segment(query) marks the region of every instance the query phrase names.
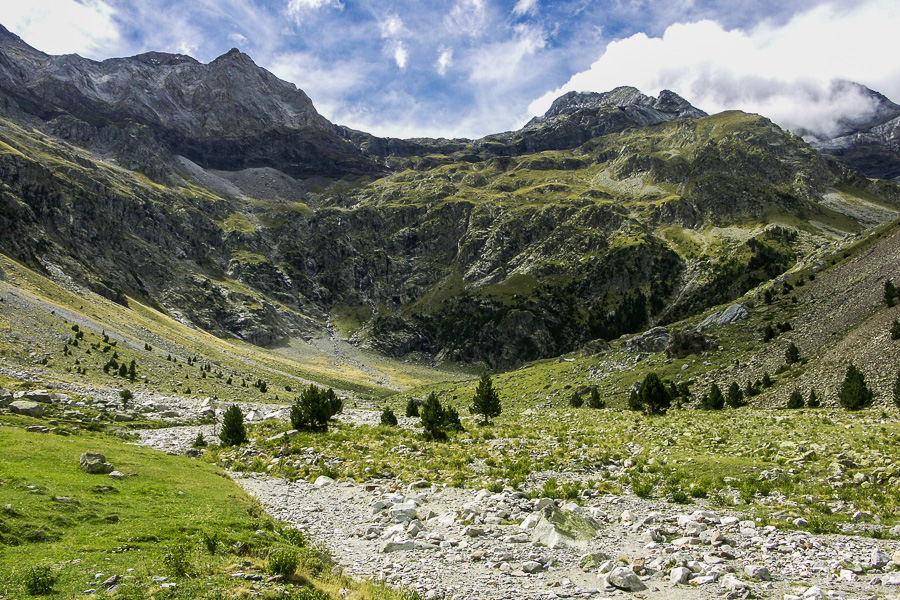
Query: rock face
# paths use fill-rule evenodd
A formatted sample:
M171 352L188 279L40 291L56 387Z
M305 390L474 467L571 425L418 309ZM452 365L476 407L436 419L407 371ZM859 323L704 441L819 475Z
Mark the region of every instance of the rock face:
M643 352L650 353L661 352L665 350L670 341L671 337L668 330L664 327L655 327L639 335L627 340L623 344L623 349L632 352Z
M80 468L87 473L94 474L108 474L113 472L114 468L112 464L106 462L106 458L103 454L97 453L88 453L86 452L81 455L79 463L80 463Z
M27 400L17 400L12 402L8 405L11 411L14 413L37 418L43 416L46 410L39 403Z
M294 177L361 175L379 171L374 163L336 133L334 126L318 114L305 93L254 64L250 57L234 49L205 65L186 55L155 52L97 62L75 55L49 56L32 48L0 25L0 92L5 101L5 114L27 114L42 121L58 137L99 149L113 150L134 167L151 166L151 172L164 168L170 157L155 155L162 148L171 155L182 155L207 169L237 170L258 167L273 167ZM131 145L135 136L147 153Z

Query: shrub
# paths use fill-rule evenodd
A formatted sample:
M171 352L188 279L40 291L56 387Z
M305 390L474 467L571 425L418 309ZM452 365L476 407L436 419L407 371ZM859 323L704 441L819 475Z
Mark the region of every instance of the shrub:
M189 551L189 547L185 541L179 541L170 546L166 551L163 557L163 563L167 568L171 574L177 577L183 577L189 574L191 569Z
M427 398L422 407L421 416L421 422L424 429L424 433L426 438L437 440L442 440L447 438L444 428L445 417L443 408L433 391Z
M119 391L119 396L124 405L129 401L133 399L133 394L130 390L126 389Z
M207 447L208 444L204 437L202 432L198 432L196 437L192 444L192 448L202 448Z
M602 409L606 407L606 403L601 397L597 388L593 387L590 392L590 395L587 401L587 407L594 409Z
M893 284L892 280L889 279L885 281L884 292L884 296L886 303L888 307L893 307L896 299L900 294L897 289Z
M771 324L767 324L764 331L763 341L768 342L775 338L776 334L774 329Z
M704 396L701 402L703 408L709 410L720 410L724 408L725 402L725 398L721 390L716 383L713 383L711 387L708 395Z
M657 373L651 372L647 376L642 383L638 391L638 395L639 401L644 412L649 415L665 414L671 404L671 395Z
M744 393L737 382L732 382L728 390L726 398L727 404L733 408L737 408L745 405L744 398Z
M804 407L804 401L803 396L799 389L795 388L791 394L789 398L787 403L786 408L791 409L799 409Z
M820 401L817 396L815 390L810 390L810 393L806 403L807 408L819 408L821 405Z
M897 377L893 386L893 399L896 406L900 408L900 371L898 371Z
M761 383L763 388L769 388L773 386L774 382L768 372L765 372L762 379Z
M328 421L335 415L342 411L342 402L337 396L333 389L324 389L311 384L293 404L290 411L290 420L293 428L298 430L319 431L327 431Z
M839 395L839 402L841 406L847 410L858 410L867 407L873 402L874 396L872 392L867 386L864 377L855 365L851 362L847 370Z
M414 398L410 398L406 406L405 416L409 418L419 418L419 407Z
M894 341L900 339L900 321L894 320L891 327L890 331L891 337Z
M385 426L394 427L398 425L398 420L396 416L393 411L389 408L385 408L381 414L380 421L380 425Z
M201 539L208 552L212 555L215 555L217 551L219 542L219 536L217 532L209 533L205 531L201 531L200 534Z
M580 394L575 390L569 398L569 405L573 408L578 408L583 407L584 401Z
M643 407L640 401L637 388L632 388L629 397L628 402L628 406L629 410L636 411L641 411Z
M286 527L280 531L281 536L289 543L294 546L302 548L306 546L306 541L305 537L301 531L293 527Z
M50 567L46 566L30 567L23 576L23 585L27 593L31 595L43 595L50 594L56 581L56 578L51 571Z
M449 406L444 409L444 419L443 424L445 429L460 432L464 431L458 412L455 408Z
M224 414L222 430L219 435L222 445L227 446L237 446L247 442L248 440L245 427L243 421L243 415L240 409L237 405L231 405Z
M268 573L272 575L279 575L288 576L293 575L296 570L299 563L299 555L297 551L291 548L279 547L270 551L267 557L265 568Z
M648 477L643 478L636 475L631 475L631 483L632 491L638 498L647 498L651 495L654 485L652 478Z
M502 410L499 395L493 387L492 379L489 374L484 373L481 378L477 387L470 410L472 414L481 415L483 424L491 424L494 418L500 415Z
M800 358L800 352L798 347L791 341L785 352L786 363L790 365L799 362Z

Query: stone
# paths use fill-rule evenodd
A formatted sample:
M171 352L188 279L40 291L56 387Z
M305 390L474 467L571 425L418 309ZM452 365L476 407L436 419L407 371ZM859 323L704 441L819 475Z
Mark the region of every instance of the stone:
M671 570L669 577L670 582L674 585L683 584L687 584L693 575L692 571L686 567L676 567Z
M314 481L314 486L317 488L322 488L329 485L334 484L335 480L327 476L321 475Z
M532 574L537 572L541 570L542 566L540 562L534 561L528 561L522 565L522 570L526 573Z
M414 550L416 546L415 542L410 540L397 541L393 540L390 540L382 544L380 551L382 553L389 553L393 552Z
M715 326L731 325L748 317L749 313L743 304L735 304L728 307L720 313L714 313L709 316L697 326L698 331L708 327Z
M24 393L23 398L30 401L41 403L52 403L51 394L46 390L32 390Z
M108 474L109 477L115 479L120 479L125 477L125 475L119 471L118 470L114 470Z
M415 519L418 506L413 502L404 502L393 505L389 510L389 513L392 519L396 521L407 521Z
M602 526L592 518L569 511L559 509L551 505L543 509L541 518L533 530L531 538L532 543L542 545L552 549L561 548L585 548Z
M103 454L97 453L92 453L84 452L80 458L80 468L84 471L91 474L106 474L111 473L114 469L113 465L106 462L106 458Z
M891 558L884 552L879 548L875 547L872 551L870 557L870 566L873 568L882 568L886 566L891 562Z
M612 570L606 578L608 583L616 588L632 592L646 591L647 587L635 573L631 568L619 566Z
M482 537L485 533L485 529L471 525L464 528L461 534L466 537Z
M26 400L17 400L9 403L9 408L13 413L36 418L40 418L45 414L45 410L43 406L37 402Z
M630 352L639 352L654 353L664 351L670 340L669 330L664 327L655 327L622 343L623 350Z
M769 570L765 566L747 565L744 568L744 573L751 578L763 581L772 581L772 576Z
M533 529L537 525L541 518L542 512L533 512L526 517L519 526L521 528L526 530Z

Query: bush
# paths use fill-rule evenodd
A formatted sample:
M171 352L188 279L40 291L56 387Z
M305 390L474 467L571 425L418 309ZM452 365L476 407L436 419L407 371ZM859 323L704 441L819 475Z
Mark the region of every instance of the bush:
M41 566L37 567L32 567L26 571L22 579L24 588L29 595L43 595L50 594L56 581L56 578L51 571L50 567L46 566Z
M897 377L893 386L893 399L896 406L900 409L900 372L898 372Z
M342 401L337 396L333 389L324 389L311 384L293 404L290 411L290 420L293 428L298 430L317 431L327 431L328 421L335 415L342 411Z
M708 395L704 396L701 402L703 408L707 410L720 410L724 408L725 404L725 398L721 390L716 383L713 383L711 387Z
M192 448L202 448L207 447L208 444L204 437L202 432L198 432L196 437L192 444Z
M773 386L774 382L768 372L765 372L762 379L761 383L763 388L769 388Z
M306 541L305 537L301 531L293 527L286 527L280 531L282 538L292 545L301 548L306 546Z
M447 437L444 431L444 420L445 422L444 410L433 391L427 398L422 407L421 416L421 420L426 438L437 440L443 440Z
M900 339L900 321L894 320L890 329L891 339L896 340Z
M291 548L279 547L270 551L267 557L265 568L267 573L274 575L290 576L294 574L299 563L299 555L297 551Z
M657 373L651 372L647 376L642 383L638 391L638 398L644 412L649 415L665 414L671 404L671 395Z
M786 363L790 365L796 363L800 361L800 352L798 347L791 341L785 352Z
M189 574L191 569L190 560L190 552L187 543L183 541L179 541L170 546L165 553L163 557L163 563L167 568L171 574L177 577L183 577Z
M638 498L647 498L651 495L654 485L653 479L649 477L643 478L639 477L636 475L631 475L631 483L632 491Z
M444 409L444 417L443 424L445 429L460 432L465 431L461 423L459 414L455 408L449 406Z
M419 407L414 398L410 398L406 405L405 416L409 418L419 418Z
M205 531L201 531L200 534L201 539L208 552L212 555L215 555L217 551L219 542L219 536L217 532L209 533Z
M641 411L643 407L638 394L638 390L636 388L632 388L629 397L628 402L628 406L629 410L636 411Z
M768 342L775 338L776 334L774 329L771 324L767 324L764 331L763 341Z
M820 408L821 404L816 394L815 390L810 390L810 393L806 403L807 408Z
M885 280L884 294L885 300L888 307L893 307L896 299L900 294L897 289L893 284L892 280Z
M248 440L245 427L243 421L243 415L240 409L237 405L231 405L224 414L222 431L220 432L219 437L223 446L237 446L247 442Z
M858 410L866 407L872 404L874 396L871 390L867 387L864 377L855 365L851 362L847 370L839 395L839 402L841 406L847 410Z
M396 416L393 411L389 408L385 408L381 414L380 421L380 425L385 426L394 427L398 425L398 420Z
M597 388L593 387L590 392L590 395L587 401L587 407L594 409L601 409L606 408L606 403L601 397Z
M473 403L470 409L472 414L482 415L482 424L491 424L494 418L500 415L502 410L498 393L494 390L490 374L484 373L480 380L473 399Z
M575 390L569 398L569 405L573 408L578 408L583 407L584 401L579 393Z
M804 401L803 396L799 389L795 388L791 394L789 398L787 403L786 408L791 409L800 409L804 407Z
M732 382L727 392L726 401L729 406L733 408L737 408L745 405L744 398L744 393L737 382Z

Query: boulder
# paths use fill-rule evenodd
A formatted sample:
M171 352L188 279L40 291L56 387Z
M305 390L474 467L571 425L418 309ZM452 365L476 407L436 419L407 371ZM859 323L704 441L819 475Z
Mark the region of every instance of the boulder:
M627 567L620 566L612 570L607 577L607 582L616 588L632 592L645 591L647 587L634 572L633 570Z
M602 526L592 518L569 511L556 508L554 504L542 508L542 515L532 533L531 539L532 543L540 544L552 549L563 547L572 548L582 548L586 547Z
M52 403L51 393L46 390L33 390L24 392L23 399L35 402L43 403L47 404Z
M106 474L111 473L114 469L113 465L107 463L104 454L84 452L80 458L80 466L83 471L92 474Z
M622 346L624 350L631 352L643 352L650 353L661 352L665 350L670 340L670 335L668 331L665 327L655 327L647 331L624 342Z
M40 404L36 402L25 400L17 400L9 403L9 408L13 413L36 418L42 417L45 413L44 407Z
M665 354L667 358L679 358L696 353L717 350L719 346L715 339L711 337L696 331L686 330L681 330L673 333L670 338L665 348Z
M697 326L697 330L701 331L706 328L714 326L718 326L731 325L748 317L749 313L743 304L734 304L720 312L714 313L709 316Z

